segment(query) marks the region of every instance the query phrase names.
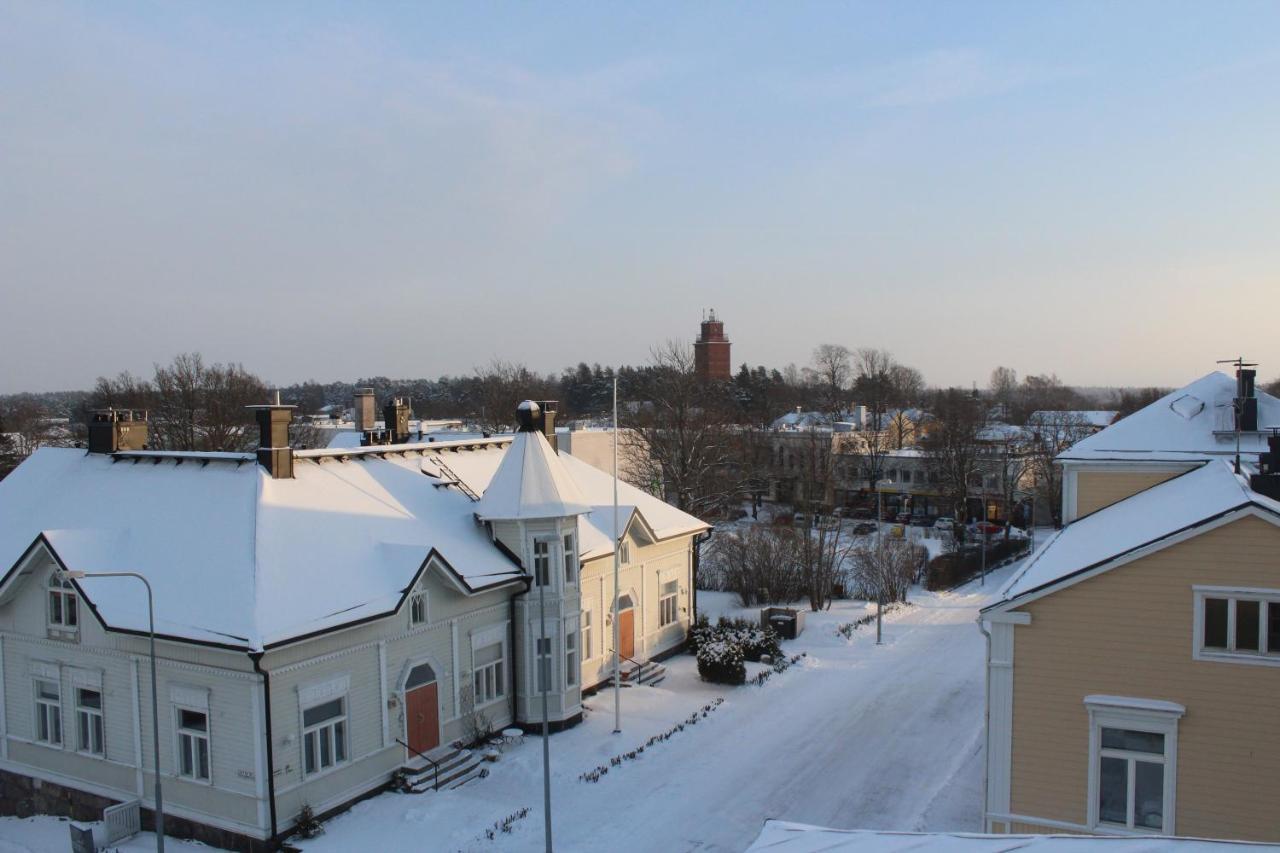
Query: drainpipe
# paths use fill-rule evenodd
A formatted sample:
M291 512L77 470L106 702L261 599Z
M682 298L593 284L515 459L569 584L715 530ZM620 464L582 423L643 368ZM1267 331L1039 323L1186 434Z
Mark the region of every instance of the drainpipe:
M263 693L265 709L265 726L268 797L269 803L271 841L274 841L278 833L276 799L274 777L273 735L271 711L269 672L261 668L261 659L264 652L254 652L249 654L254 667L254 671L262 676Z
M986 833L990 832L989 811L989 751L990 729L990 675L991 653L991 634L985 627L980 613L976 620L979 631L985 636L984 688L983 768L983 827L982 831Z
M714 527L702 533L695 535L693 540L692 571L690 598L691 610L691 624L697 620L697 594L698 572L700 565L700 558L701 546L710 540L714 531Z
M509 695L511 703L512 719L512 725L516 725L519 719L518 714L518 696L517 692L519 683L517 675L517 669L519 657L516 644L516 594L512 594L509 600L509 659L510 687Z

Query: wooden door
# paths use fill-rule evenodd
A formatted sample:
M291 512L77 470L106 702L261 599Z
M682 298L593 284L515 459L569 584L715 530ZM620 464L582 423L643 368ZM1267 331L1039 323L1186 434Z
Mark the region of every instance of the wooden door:
M406 695L406 707L408 743L412 750L424 754L440 745L438 690L438 683L432 682L409 691Z
M634 633L634 609L628 609L619 612L619 652L622 657L627 658L634 657L635 652Z

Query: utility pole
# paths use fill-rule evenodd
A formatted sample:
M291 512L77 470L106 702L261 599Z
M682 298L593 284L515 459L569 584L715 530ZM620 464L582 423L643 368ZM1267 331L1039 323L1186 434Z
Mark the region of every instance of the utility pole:
M553 853L552 832L551 799L549 756L549 721L548 698L549 683L553 669L550 654L544 658L538 649L538 673L541 683L542 705L542 730L544 775L544 825L546 853ZM550 560L548 556L545 576L539 585L540 625L540 635L539 644L546 641L549 653L552 645L546 634L545 589L552 576ZM538 569L535 564L535 581Z
M613 630L613 647L614 651L613 672L615 707L615 718L614 735L621 732L620 640L619 610L620 602L620 559L621 537L619 529L618 480L618 409L617 376L613 380L613 546L613 563L614 601L612 622Z

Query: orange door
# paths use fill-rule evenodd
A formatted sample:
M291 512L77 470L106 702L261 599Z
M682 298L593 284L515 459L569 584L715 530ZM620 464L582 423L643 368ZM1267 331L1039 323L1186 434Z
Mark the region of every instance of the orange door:
M406 696L408 739L409 746L417 752L425 754L440 745L438 693L437 683L434 682L409 691Z
M634 656L634 609L627 609L619 613L619 652L622 657L629 658Z

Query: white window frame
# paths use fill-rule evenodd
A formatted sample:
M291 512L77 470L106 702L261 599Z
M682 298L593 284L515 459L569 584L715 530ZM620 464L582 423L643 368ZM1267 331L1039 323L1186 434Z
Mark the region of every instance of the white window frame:
M62 690L60 679L37 676L32 679L34 707L34 715L32 723L32 736L34 742L56 748L64 748L66 739L62 716ZM40 722L43 718L56 724L57 740L40 737ZM53 685L58 695L56 702L41 697L39 686L41 682ZM53 727L47 726L52 734Z
M630 565L630 546L628 541L624 540L619 543L619 563L622 565Z
M430 617L428 590L422 589L417 589L410 594L409 605L409 622L411 627L416 627L428 624Z
M584 662L595 658L593 642L594 638L593 623L593 612L591 607L588 605L583 607L581 612L580 633L582 640L582 652Z
M201 707L187 704L173 704L174 739L174 774L183 780L212 785L213 761L211 722L212 716L207 705ZM203 715L205 719L205 728L203 732L182 726L182 711ZM199 775L198 750L195 746L199 740L204 740L208 774L204 776ZM182 757L188 751L183 738L191 740L192 773L183 772Z
M565 673L566 688L576 687L578 683L581 666L579 643L579 634L576 626L566 624L564 645Z
M1106 696L1086 696L1085 703L1089 717L1089 748L1087 822L1089 828L1111 834L1152 834L1152 829L1145 827L1130 827L1099 821L1100 767L1104 751L1101 746L1101 729L1106 728L1140 731L1160 734L1164 737L1162 826L1159 832L1166 835L1174 834L1176 824L1177 722L1185 712L1183 706L1170 702L1137 698ZM1130 797L1135 774L1130 774Z
M76 714L76 751L85 755L106 758L105 740L106 733L104 712L105 695L101 687L89 687L73 686ZM97 708L83 705L81 694L86 691L96 693L99 704ZM88 733L89 744L86 746L81 737L84 732ZM87 728L82 717L88 720ZM95 732L97 743L94 749ZM96 717L96 731L93 726Z
M564 578L566 585L575 585L578 581L580 569L576 559L577 555L575 537L573 533L563 535L562 542L562 552L564 568Z
M346 765L352 760L352 743L348 694L344 692L338 695L326 696L316 701L300 705L300 719L302 735L300 739L302 772L305 779L312 779L333 771ZM309 725L305 722L306 712L334 701L340 702L341 713L336 716L326 718L320 722ZM315 737L314 754L316 758L316 769L307 770L306 754L308 739ZM331 761L328 765L322 763L321 737L328 741ZM338 742L336 731L340 723L342 727L342 759L337 758Z
M472 684L474 705L477 709L502 700L506 698L507 658L507 646L505 638L472 648ZM477 666L474 662L477 652L495 646L499 646L499 658L495 661ZM490 695L488 690L486 674L490 672L493 676L494 692ZM482 691L480 687L483 680L487 688Z
M546 685L548 693L555 692L554 667L555 652L554 645L554 638L550 636L540 638L535 632L531 646L533 654L533 659L531 668L533 695L541 695L543 688L543 662L545 659L546 673ZM547 651L543 652L541 646L545 642Z
M72 583L68 580L60 580L56 573L51 573L47 589L46 606L46 622L49 632L54 635L66 637L77 636L79 632L79 621L78 595ZM55 620L55 600L60 617Z
M679 621L678 601L679 597L679 579L675 578L667 581L659 581L659 627L664 628ZM675 584L675 590L668 594L662 591L669 584Z
M557 547L554 538L540 536L533 539L533 587L540 587L545 586L554 587L552 566L554 565ZM545 553L539 554L539 546L545 547Z
M1193 586L1193 622L1194 626L1192 655L1194 660L1223 662L1276 667L1280 665L1280 649L1267 649L1267 637L1268 607L1280 607L1280 590L1273 589L1212 586ZM1204 605L1207 598L1228 599L1227 649L1207 648L1204 644ZM1241 600L1259 601L1259 650L1235 650L1236 634L1236 603Z

